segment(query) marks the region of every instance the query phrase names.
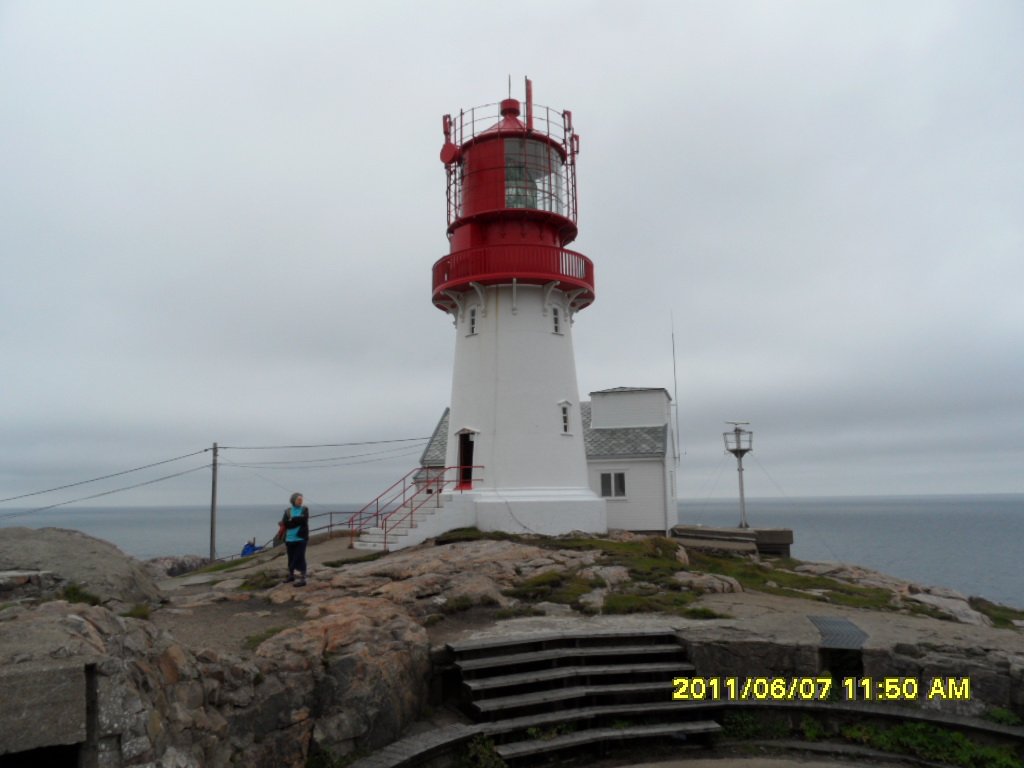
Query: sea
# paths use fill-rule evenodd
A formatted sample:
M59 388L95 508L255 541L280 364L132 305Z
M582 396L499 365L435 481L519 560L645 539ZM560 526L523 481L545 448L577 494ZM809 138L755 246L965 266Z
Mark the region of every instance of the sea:
M854 563L924 585L945 587L1024 610L1024 494L975 495L754 498L746 500L746 516L751 527L793 529L792 556L805 561ZM143 560L164 555L210 554L210 507L84 507L72 506L15 517L16 509L0 508L0 537L5 527L15 526L72 528L113 543L128 554ZM262 546L273 537L281 511L280 505L224 505L217 508L215 523L216 554L220 557L238 554L248 540ZM738 499L688 499L679 502L679 522L712 526L738 526L740 518ZM332 514L336 525L344 521L360 505L336 504L313 507L313 526L325 525Z

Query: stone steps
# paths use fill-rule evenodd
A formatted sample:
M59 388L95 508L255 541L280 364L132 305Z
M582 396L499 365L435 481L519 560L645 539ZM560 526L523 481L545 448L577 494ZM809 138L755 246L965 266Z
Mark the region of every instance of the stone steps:
M561 753L596 752L630 743L707 738L721 729L716 722L701 717L701 710L671 699L673 678L694 673L674 630L656 631L619 630L588 633L553 633L526 637L448 644L459 679L463 708L481 724L481 733L491 739L498 754L511 765L532 765Z

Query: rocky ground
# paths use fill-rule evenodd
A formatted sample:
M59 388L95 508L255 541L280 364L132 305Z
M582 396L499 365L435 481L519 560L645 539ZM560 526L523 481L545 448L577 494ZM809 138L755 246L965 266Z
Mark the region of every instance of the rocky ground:
M699 570L700 557L664 540L651 540L651 551L672 581L657 585L612 552L642 540L625 534L600 550L554 543L481 539L425 545L371 560L340 538L310 546L308 585L298 588L284 582L284 552L275 549L218 570L166 577L167 562L147 569L107 544L70 532L6 529L0 541L0 657L6 668L79 658L117 657L100 670L117 686L130 688L132 751L123 764L183 768L245 760L255 766L302 766L312 740L339 753L378 746L406 732L423 706L425 677L430 649L451 640L594 626L667 626L683 630L693 658L722 674L796 674L814 664L820 637L809 615L850 618L867 636L864 647L865 675L970 675L977 699L951 711L974 715L990 705L1024 709L1024 647L1020 628L997 628L963 596L845 565L785 563L785 568L750 563L759 591L745 590L738 577ZM690 600L677 614L602 615L616 598L651 600L663 595ZM880 611L841 604L869 593L882 596L894 610ZM58 601L34 607L41 600L66 597L84 594L98 604L94 609ZM548 576L561 586L546 600Z

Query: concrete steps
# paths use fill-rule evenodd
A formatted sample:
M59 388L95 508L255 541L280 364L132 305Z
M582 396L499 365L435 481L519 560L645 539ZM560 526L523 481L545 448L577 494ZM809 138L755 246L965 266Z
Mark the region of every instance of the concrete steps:
M555 633L518 639L448 644L448 649L459 676L462 708L478 721L483 721L480 731L494 742L497 753L512 766L529 765L568 754L599 753L625 744L660 741L700 741L721 730L716 722L701 718L696 708L671 700L673 678L694 673L674 630L647 632L629 630L586 633Z

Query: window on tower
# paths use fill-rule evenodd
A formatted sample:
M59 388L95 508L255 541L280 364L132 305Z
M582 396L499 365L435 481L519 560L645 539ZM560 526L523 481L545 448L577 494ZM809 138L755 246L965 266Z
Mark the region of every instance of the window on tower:
M559 334L561 333L561 324L560 311L558 307L552 307L552 329L554 333Z
M469 309L468 314L468 335L475 335L477 332L477 308L474 306Z

